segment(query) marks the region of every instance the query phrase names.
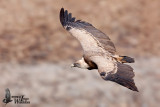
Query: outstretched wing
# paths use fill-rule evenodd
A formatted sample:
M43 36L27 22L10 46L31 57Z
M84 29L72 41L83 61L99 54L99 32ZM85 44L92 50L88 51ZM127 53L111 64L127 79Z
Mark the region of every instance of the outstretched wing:
M114 44L112 42L109 37L104 34L104 33L97 29L89 23L79 20L75 20L75 18L71 16L73 15L70 13L67 12L69 11L62 9L64 8L61 8L60 15L60 21L64 28L68 31L75 37L79 40L81 44L84 51L90 51L94 50L99 51L98 49L103 49L108 52L112 54L114 54L116 51Z
M130 90L137 91L138 91L138 90L134 82L133 77L135 76L133 70L134 69L130 66L125 64L117 63L116 65L118 69L117 68L117 72L113 74L109 74L103 79L108 80L109 80L117 83L130 89Z
M6 91L5 98L8 100L12 99L11 98L10 90L8 88L4 91Z
M113 60L110 58L105 58L102 56L92 56L91 59L96 65L97 63L98 68L98 72L99 72L101 77L105 80L109 80L117 83L125 87L129 88L129 89L134 91L138 91L138 90L134 82L133 77L135 76L133 70L133 68L131 66L117 62Z

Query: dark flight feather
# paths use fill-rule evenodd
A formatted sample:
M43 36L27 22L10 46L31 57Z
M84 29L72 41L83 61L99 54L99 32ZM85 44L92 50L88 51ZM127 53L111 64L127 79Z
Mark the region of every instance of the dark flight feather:
M118 70L117 71L115 74L109 74L103 79L108 80L109 80L117 83L130 89L134 91L137 91L138 92L137 86L136 88L133 78L134 76L133 68L130 66L125 64L117 63Z
M63 27L65 27L65 29L69 31L71 28L82 29L91 34L92 34L92 36L96 38L99 42L103 48L112 54L115 54L116 50L114 45L112 41L111 41L109 37L99 30L97 29L91 24L87 22L80 20L75 20L76 18L71 16L73 15L70 12L69 14L67 10L64 10L64 8L61 8L60 13L60 21Z

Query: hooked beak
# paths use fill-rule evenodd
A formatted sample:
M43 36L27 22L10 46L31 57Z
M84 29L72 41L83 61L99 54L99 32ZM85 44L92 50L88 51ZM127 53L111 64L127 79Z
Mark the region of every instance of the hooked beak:
M80 69L80 64L78 63L74 63L70 66L73 67L79 67Z
M71 68L74 67L76 66L73 64L71 64Z

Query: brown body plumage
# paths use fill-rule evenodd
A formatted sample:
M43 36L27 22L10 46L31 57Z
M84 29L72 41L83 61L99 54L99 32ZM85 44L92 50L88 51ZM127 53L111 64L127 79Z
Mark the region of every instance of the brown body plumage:
M72 14L62 8L60 12L60 21L64 28L71 33L74 37L78 39L82 46L84 53L82 59L74 63L72 66L75 67L83 68L91 70L92 69L98 69L98 73L99 72L101 77L105 80L109 80L117 83L130 89L134 91L138 91L137 87L136 87L133 79L134 75L133 68L130 66L122 63L133 63L134 61L134 59L130 57L126 56L120 56L116 54L116 50L114 45L110 38L102 32L94 27L90 23L79 20L75 20L74 16L73 18L72 15Z

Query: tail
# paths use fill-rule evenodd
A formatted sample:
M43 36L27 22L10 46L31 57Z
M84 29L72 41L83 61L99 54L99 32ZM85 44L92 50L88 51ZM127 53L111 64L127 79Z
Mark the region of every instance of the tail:
M133 76L134 77L135 76L133 70L134 69L130 66L125 64L117 63L117 68L118 68L116 73L114 74L108 74L105 78L105 80L109 80L117 83L125 87L126 87L131 90L139 92L138 91L138 90L134 82Z
M114 57L118 62L123 63L134 63L135 61L133 60L135 59L127 56L117 56L119 57Z

